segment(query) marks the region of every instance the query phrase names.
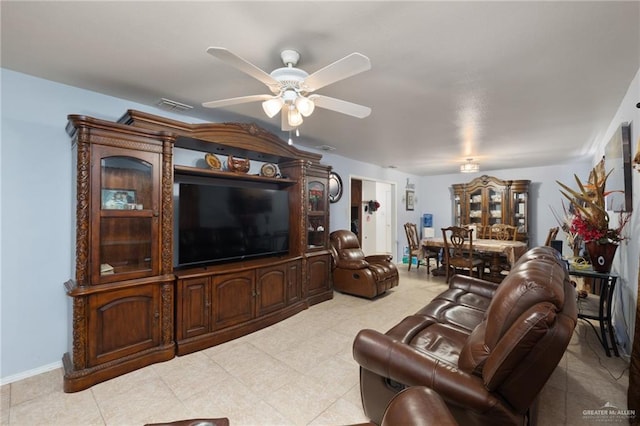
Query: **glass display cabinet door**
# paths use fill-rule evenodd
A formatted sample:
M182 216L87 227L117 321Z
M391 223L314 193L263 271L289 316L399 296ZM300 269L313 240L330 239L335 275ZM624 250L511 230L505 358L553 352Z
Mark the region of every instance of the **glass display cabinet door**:
M487 188L488 198L487 224L490 225L499 224L503 223L503 200L502 191L497 191L492 188Z
M323 182L317 181L310 181L307 186L308 206L307 243L309 248L324 248L325 237L327 229L325 210L326 211L325 205L327 196L326 191L326 186Z
M478 189L469 193L468 200L468 221L469 219L468 225L483 225L482 220L482 215L483 193L482 189Z
M156 153L138 153L134 156L126 155L128 150L121 150L123 155L112 155L119 149L109 148L104 153L98 148L94 152L98 158L100 191L94 191L95 202L101 207L93 210L94 218L93 223L100 226L94 226L92 242L92 270L93 282L102 283L157 274L158 256L158 190L153 184L157 181L158 165L159 161Z
M455 194L454 198L453 209L454 215L454 219L453 223L457 226L463 225L462 224L461 207L461 203L460 196Z
M527 233L527 212L528 192L513 192L512 224L516 226L518 233Z

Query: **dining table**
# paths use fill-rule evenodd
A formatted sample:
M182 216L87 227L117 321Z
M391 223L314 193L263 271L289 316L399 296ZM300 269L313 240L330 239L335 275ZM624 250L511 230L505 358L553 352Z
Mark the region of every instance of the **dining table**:
M472 246L473 251L481 255L486 255L490 259L489 266L489 275L484 277L494 281L500 281L505 277L502 273L505 269L503 266L503 259L506 259L510 267L517 261L519 257L527 251L528 247L527 243L520 241L489 239L473 239ZM433 237L429 238L423 238L421 242L423 249L444 248L445 244L444 238L440 237ZM469 249L469 243L465 241L463 248Z

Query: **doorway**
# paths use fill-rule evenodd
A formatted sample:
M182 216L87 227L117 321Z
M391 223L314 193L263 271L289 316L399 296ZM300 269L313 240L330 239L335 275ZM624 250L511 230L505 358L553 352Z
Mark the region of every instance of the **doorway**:
M382 253L394 254L396 235L396 196L395 183L382 181L363 177L351 176L350 181L351 201L350 216L351 229L358 237L361 247L366 255ZM379 205L376 209L375 201Z

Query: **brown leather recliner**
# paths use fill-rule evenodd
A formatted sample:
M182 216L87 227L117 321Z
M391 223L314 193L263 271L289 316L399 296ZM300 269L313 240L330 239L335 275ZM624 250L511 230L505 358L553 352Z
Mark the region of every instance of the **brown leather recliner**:
M372 330L362 330L355 339L353 350L355 359L360 365L361 394L365 413L377 425L381 422L384 408L397 393L409 386L426 386L438 393L444 400L457 421L465 425L510 425L535 424L535 407L538 394L560 361L571 338L577 319L576 293L570 283L566 264L547 247L539 247L522 256L499 286L476 278L453 276L449 289L415 314L407 317L385 334Z
M349 230L339 230L331 233L330 238L333 263L333 279L334 289L340 292L369 298L373 298L398 285L399 277L396 265L392 263L392 255L375 255L365 256L360 246L356 235Z

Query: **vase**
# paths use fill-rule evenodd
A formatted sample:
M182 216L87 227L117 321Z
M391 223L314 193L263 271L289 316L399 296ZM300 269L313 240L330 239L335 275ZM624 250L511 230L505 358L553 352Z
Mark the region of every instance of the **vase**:
M618 245L610 242L606 243L599 243L595 241L592 241L585 244L585 245L590 257L592 266L594 271L602 273L609 273L611 269L612 264Z

